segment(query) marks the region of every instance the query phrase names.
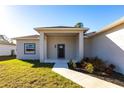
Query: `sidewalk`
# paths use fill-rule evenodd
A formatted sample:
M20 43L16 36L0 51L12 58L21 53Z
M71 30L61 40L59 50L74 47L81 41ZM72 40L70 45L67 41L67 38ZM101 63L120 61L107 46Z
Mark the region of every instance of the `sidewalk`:
M67 78L78 84L83 87L88 88L124 88L120 86L106 81L96 78L86 74L82 73L72 70L71 70L67 68L67 62L66 65L64 65L66 64L62 65L66 67L60 67L60 65L57 67L58 64L55 64L54 68L52 70L57 73L65 77L66 78Z

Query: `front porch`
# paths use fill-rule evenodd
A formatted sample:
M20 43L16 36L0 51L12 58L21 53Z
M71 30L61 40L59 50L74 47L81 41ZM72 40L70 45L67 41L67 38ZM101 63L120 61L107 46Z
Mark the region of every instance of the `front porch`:
M79 60L82 58L83 58L83 36L80 36L80 33L60 33L62 34L58 33L43 33L44 35L44 41L43 39L44 46L43 43L40 47L41 50L42 48L42 51L40 51L40 57L41 57L43 58L39 60L43 61L42 60L44 61L50 59L52 60L49 60L49 62L53 61L55 62L59 60L60 62L61 60L63 64L63 61L67 61L66 62L70 60L70 59ZM42 42L41 39L40 42Z
M67 63L68 61L68 60L72 59L77 60L81 60L83 58L84 54L84 39L83 34L84 34L83 32L87 29L81 28L37 28L39 29L34 29L37 30L40 34L40 39L39 43L40 49L39 54L40 52L40 62L49 62L47 61L52 62L52 61L56 62L61 62L56 60L60 59L66 60ZM47 60L50 59L52 60ZM64 62L63 60L62 62Z

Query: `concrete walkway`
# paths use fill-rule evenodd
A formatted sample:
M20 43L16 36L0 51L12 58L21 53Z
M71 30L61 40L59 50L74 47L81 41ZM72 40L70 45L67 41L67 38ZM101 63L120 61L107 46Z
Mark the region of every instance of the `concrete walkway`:
M56 61L54 67L55 68L59 68L57 69L62 68L68 68L67 62L64 60L59 60L61 61Z
M72 70L71 70L67 68L68 66L67 67L67 62L63 63L65 62L59 63L61 62L56 62L52 70L57 73L65 77L66 78L67 78L78 84L83 87L88 88L124 88L122 87L117 85L103 80L96 78L86 74L82 73Z

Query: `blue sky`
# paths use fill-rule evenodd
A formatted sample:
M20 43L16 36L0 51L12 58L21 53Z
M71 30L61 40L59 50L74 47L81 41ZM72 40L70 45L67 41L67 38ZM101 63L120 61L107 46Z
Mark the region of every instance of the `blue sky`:
M4 34L9 37L14 37L28 35L37 34L37 32L33 30L34 27L51 26L63 25L66 26L74 26L77 22L81 22L83 23L85 27L89 27L90 29L90 31L97 31L103 27L117 20L123 16L124 16L124 6L85 6L86 5L78 6L80 5L74 6L42 6L44 5L39 6L35 5L36 6L32 6L26 5L28 6L1 6L0 9L0 26L1 24L0 30L1 28L0 34Z

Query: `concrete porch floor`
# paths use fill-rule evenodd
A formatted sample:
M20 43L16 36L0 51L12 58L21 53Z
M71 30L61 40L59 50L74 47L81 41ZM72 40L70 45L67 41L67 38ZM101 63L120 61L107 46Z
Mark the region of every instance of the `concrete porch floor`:
M60 62L65 63L66 63L70 60L62 59L45 59L44 63L45 62L50 63L62 63Z

